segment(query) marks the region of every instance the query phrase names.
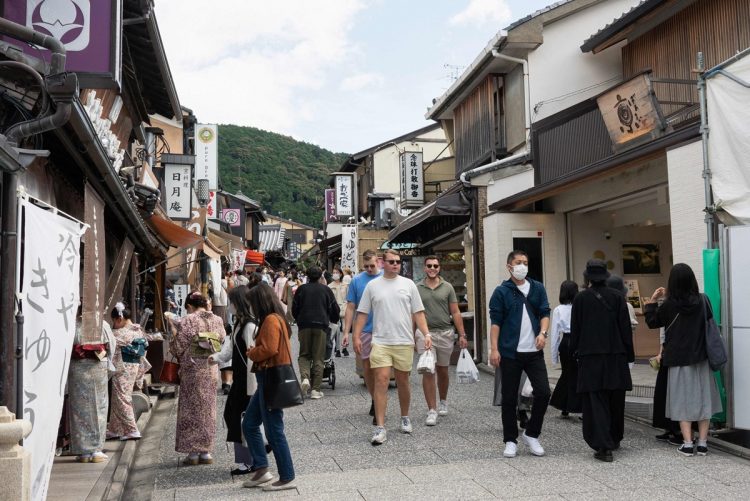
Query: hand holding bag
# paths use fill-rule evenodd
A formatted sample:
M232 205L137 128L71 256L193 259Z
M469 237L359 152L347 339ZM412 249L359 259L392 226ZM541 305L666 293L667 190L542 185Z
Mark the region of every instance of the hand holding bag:
M159 378L160 382L168 384L179 385L180 383L180 378L179 374L180 364L174 358L172 361L168 360L164 360L163 363Z
M435 359L433 354L431 350L427 350L418 358L417 369L418 374L426 374L424 373L435 374Z
M710 369L713 371L721 370L728 360L727 350L717 325L713 317L709 319L707 303L709 301L708 297L704 295L703 300L703 307L705 322L705 329L706 347Z
M456 378L458 383L474 383L479 381L479 372L471 356L466 348L463 348L460 353L456 369Z
M283 409L303 404L304 400L300 384L293 367L291 364L283 364L269 367L265 369L265 378L263 392L266 407L270 410ZM280 350L288 350L291 360L291 351L286 330L284 329L280 336Z

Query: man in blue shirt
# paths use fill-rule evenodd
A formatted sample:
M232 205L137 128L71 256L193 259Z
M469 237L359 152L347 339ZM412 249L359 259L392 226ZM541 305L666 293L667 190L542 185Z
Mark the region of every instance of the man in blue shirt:
M377 265L377 254L372 250L367 249L363 254L363 265L364 271L356 275L349 285L347 296L347 302L344 320L344 326L342 346L346 348L349 344L349 338L360 301L368 283L382 274ZM370 313L360 338L362 342L362 348L360 356L362 361L364 382L372 398L374 387L374 376L369 363L372 334L372 313ZM374 403L371 401L370 415L374 416Z
M538 440L550 395L547 371L543 351L546 342L550 311L546 292L542 283L527 278L528 266L528 256L524 251L514 250L507 256L506 267L511 276L494 290L489 304L491 324L490 337L490 363L500 371L502 376L502 418L505 446L504 457L515 457L517 452L518 425L516 421L517 399L522 371L526 373L533 389L533 403L531 415L522 438L534 456L543 456L545 452Z

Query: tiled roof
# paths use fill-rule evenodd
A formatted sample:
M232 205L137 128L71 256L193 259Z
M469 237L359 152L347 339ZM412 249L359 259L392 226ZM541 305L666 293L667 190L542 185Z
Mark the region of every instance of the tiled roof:
M261 225L259 229L260 252L278 251L283 249L285 234L285 229L281 227L282 226L277 224L275 225Z

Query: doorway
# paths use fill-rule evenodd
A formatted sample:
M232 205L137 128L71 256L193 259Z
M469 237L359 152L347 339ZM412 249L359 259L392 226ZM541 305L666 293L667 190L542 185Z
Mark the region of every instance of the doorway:
M544 283L543 245L543 231L512 231L513 247L514 250L523 250L528 256L529 265L528 278Z

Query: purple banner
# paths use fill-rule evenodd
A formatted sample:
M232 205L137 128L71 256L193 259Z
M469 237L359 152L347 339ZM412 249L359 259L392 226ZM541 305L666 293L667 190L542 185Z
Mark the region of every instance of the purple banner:
M325 189L325 223L338 221L336 214L335 189Z
M31 28L40 33L53 36L64 44L67 51L66 70L74 72L95 73L113 73L111 53L113 35L119 37L120 33L113 34L113 5L119 4L119 0L4 0L4 18ZM49 62L49 51L43 48L33 48L10 37L4 37L5 40L18 46L26 53L35 57L40 57Z

